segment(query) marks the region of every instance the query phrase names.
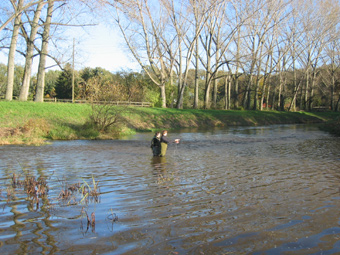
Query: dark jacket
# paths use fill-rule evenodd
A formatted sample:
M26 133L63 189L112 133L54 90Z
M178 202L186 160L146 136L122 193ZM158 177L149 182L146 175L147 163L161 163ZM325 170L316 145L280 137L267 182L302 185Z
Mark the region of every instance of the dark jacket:
M151 148L154 156L159 156L159 155L161 152L161 144L160 139L159 139L156 137L154 137L151 141Z
M168 136L162 136L160 140L161 144L162 142L168 144L170 143L167 137Z

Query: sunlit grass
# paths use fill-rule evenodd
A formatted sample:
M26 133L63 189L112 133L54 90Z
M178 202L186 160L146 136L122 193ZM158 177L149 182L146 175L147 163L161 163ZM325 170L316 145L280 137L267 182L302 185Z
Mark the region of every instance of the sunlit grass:
M41 144L46 140L96 139L109 139L116 138L123 134L131 134L136 131L151 131L163 129L194 128L204 128L222 126L249 126L279 124L308 123L318 123L333 120L340 116L340 112L320 112L316 113L300 112L264 111L222 110L217 110L154 108L130 107L125 108L122 114L124 119L123 124L108 133L104 133L100 132L87 123L92 110L91 105L85 104L59 103L43 103L10 101L0 101L0 145L9 144Z

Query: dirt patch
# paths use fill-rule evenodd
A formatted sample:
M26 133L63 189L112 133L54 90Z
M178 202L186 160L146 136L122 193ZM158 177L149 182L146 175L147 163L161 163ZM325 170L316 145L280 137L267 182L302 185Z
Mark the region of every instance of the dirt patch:
M49 125L46 120L42 119L29 119L24 125L15 127L0 127L0 145L13 144L39 144L43 143L44 137L48 134L49 130Z
M14 131L18 128L16 128L0 127L0 138L9 137L7 136L11 136L17 131Z

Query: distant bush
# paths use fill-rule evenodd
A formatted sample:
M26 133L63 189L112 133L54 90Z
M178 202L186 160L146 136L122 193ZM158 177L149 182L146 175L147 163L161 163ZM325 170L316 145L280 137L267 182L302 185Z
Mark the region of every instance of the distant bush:
M96 130L100 132L107 132L111 129L120 125L123 124L124 120L122 114L127 111L127 107L118 107L107 102L108 103L102 104L92 104L92 112L89 117L89 121L85 124L88 125L92 125L95 129Z

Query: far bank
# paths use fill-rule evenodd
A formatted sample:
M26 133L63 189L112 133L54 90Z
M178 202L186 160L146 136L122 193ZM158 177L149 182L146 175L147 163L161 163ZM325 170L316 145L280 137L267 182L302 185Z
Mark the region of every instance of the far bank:
M0 145L11 144L42 144L46 140L98 139L116 139L125 134L141 131L152 131L164 129L193 128L224 127L233 126L254 126L278 124L298 124L325 123L329 121L333 121L332 128L337 130L340 114L339 112L290 112L268 111L208 110L156 108L102 106L102 108L97 108L87 104L57 103L45 103L25 102L11 101L13 102L0 101Z

